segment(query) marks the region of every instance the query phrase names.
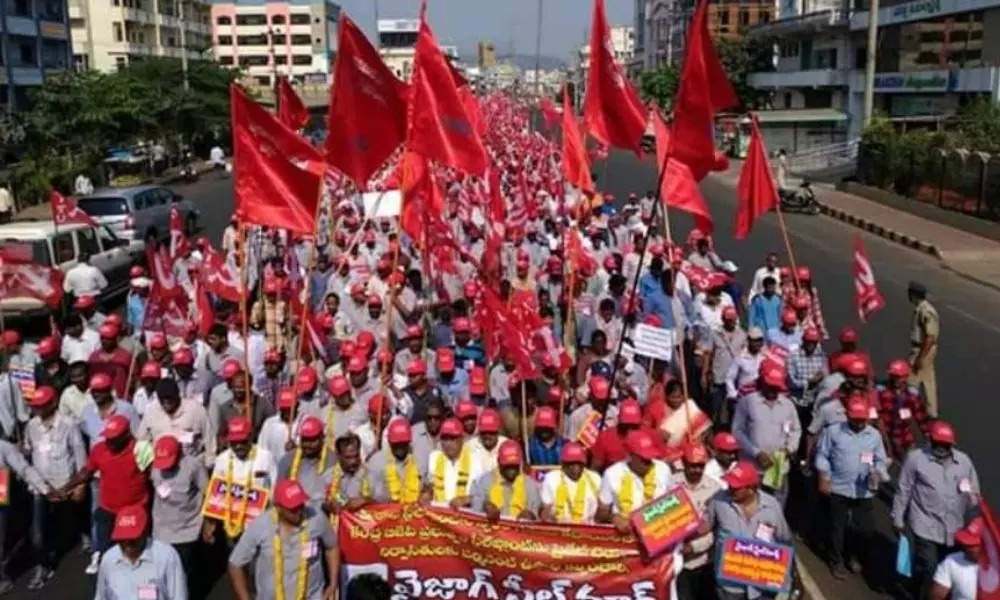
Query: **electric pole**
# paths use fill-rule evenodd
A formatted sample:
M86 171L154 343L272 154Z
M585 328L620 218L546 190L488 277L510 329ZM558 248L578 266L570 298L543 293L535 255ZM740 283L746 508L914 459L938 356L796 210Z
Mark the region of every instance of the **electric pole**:
M867 126L871 122L874 111L874 95L877 53L879 10L879 0L870 0L869 7L867 35L867 49L863 114L863 126Z
M181 63L183 82L183 88L186 93L190 90L189 71L186 38L186 25L184 13L184 0L176 0L179 34L179 40L181 52Z
M543 0L537 0L537 15L536 36L535 61L534 92L537 100L540 96L540 54L542 35L543 5Z

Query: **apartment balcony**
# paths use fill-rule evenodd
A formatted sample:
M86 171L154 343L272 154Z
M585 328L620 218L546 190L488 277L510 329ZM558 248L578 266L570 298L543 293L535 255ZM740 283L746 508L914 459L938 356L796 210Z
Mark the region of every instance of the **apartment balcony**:
M805 36L840 28L846 29L850 23L849 15L844 11L838 10L823 10L789 18L777 20L765 23L760 23L746 30L746 35L753 37L766 38L771 38L793 36Z
M131 8L122 8L122 17L125 22L137 23L147 25L154 25L156 22L156 15L149 11Z
M834 87L845 87L849 84L847 71L839 69L816 69L808 70L777 72L760 72L749 74L748 83L751 87L759 89L799 88Z

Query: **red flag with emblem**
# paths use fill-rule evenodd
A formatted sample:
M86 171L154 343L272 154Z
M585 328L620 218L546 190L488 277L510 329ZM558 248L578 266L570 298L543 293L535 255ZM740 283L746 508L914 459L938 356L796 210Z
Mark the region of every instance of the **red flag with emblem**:
M564 87L563 94L562 137L563 173L566 180L581 191L588 192L594 191L590 166L583 138L576 117L569 99L568 90Z
M539 373L531 354L533 332L522 328L497 294L487 286L481 286L480 295L481 302L477 305L479 321L490 357L494 359L502 352L515 364L517 374L523 379L535 378Z
M286 76L278 76L278 118L285 126L294 131L301 129L309 122L310 118L309 110L292 87Z
M231 302L237 303L241 300L238 270L234 264L226 259L224 255L210 246L206 246L202 263L201 274L202 284L208 292Z
M169 250L169 256L172 262L185 255L190 249L189 242L185 232L184 221L179 210L176 206L171 206L169 214L169 223L168 221L170 239Z
M23 262L2 258L0 262L0 296L7 298L32 298L43 302L51 308L57 308L61 303L63 296L63 275L61 270L30 262Z
M856 237L853 269L855 289L855 299L859 318L863 324L870 316L885 307L885 300L878 289L874 274L869 261L861 236Z
M56 190L52 190L50 196L50 203L52 218L56 226L77 225L96 226L97 224L89 215L80 208L75 200L64 196Z

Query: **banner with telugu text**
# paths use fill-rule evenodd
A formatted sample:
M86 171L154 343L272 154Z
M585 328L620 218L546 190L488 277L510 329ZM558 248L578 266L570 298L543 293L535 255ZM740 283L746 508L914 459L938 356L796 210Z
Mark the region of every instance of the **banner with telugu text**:
M493 599L509 597L562 598L569 600L664 600L669 597L673 563L671 555L648 561L642 559L636 539L618 535L610 528L591 526L561 526L503 520L494 524L477 515L415 505L375 505L354 513L343 513L340 522L339 539L348 578L367 572L376 573L390 581L393 600L413 598Z

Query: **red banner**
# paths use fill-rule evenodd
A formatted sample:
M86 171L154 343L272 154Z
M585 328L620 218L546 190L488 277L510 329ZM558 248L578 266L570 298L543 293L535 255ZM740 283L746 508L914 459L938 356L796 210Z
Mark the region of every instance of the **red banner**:
M491 523L480 516L418 505L387 505L369 507L355 513L343 513L339 526L340 543L348 577L372 571L386 578L393 588L393 598L446 598L456 600L517 597L590 599L619 598L662 600L668 599L672 575L672 554L644 562L634 537L617 535L611 528L591 526L563 526L510 521Z

